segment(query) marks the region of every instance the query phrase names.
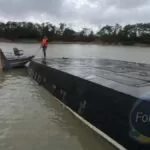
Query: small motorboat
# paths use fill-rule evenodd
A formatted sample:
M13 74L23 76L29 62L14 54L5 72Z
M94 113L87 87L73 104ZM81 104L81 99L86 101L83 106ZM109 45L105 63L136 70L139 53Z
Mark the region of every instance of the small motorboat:
M0 48L0 64L1 68L3 68L5 70L15 68L24 68L25 66L34 56L24 56L24 54L23 50L20 50L16 48L13 48L14 55L10 53L8 53L4 54L2 50Z

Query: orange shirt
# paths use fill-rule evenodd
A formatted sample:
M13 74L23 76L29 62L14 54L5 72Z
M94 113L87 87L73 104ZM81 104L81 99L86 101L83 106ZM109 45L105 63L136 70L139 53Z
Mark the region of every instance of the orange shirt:
M48 39L47 38L43 38L42 42L42 46L47 46L48 44Z

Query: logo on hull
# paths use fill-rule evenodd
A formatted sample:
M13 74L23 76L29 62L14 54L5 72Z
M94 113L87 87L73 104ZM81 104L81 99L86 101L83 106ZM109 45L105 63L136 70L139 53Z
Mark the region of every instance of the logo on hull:
M144 99L145 100L141 100L136 103L133 108L130 114L130 124L131 128L130 135L133 139L143 144L150 144L150 100Z

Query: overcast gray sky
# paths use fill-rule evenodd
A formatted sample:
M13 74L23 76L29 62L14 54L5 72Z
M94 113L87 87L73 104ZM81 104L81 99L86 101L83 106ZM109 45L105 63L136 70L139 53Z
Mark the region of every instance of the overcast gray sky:
M14 20L23 21L21 20L36 21L41 22L45 21L49 21L55 24L61 22L63 22L73 24L76 26L80 25L81 26L98 26L102 24L113 24L118 23L122 24L126 23L143 22L150 22L150 0L0 0L0 20Z

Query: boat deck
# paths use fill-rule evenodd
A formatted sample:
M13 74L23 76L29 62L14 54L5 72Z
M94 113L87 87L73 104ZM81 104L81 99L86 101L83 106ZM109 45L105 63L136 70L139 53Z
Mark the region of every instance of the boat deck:
M148 92L150 91L150 65L132 62L121 61L117 60L99 59L86 59L58 58L54 58L52 59L47 59L47 60L46 64L43 64L42 59L37 59L33 60L41 64L46 65L50 67L67 73L82 78L91 82L105 86L118 91L140 98Z

